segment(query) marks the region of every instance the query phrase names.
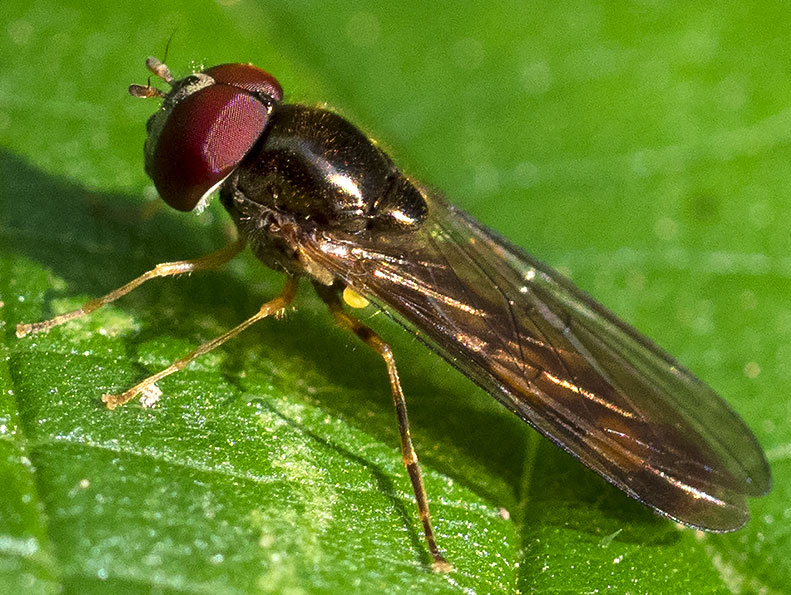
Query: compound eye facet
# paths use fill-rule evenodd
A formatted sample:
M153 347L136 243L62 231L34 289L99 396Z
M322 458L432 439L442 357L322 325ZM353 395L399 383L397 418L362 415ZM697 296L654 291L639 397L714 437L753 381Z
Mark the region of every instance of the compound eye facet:
M283 96L282 88L277 80L269 73L251 64L229 63L210 67L202 72L212 77L216 83L226 84L257 94L265 95L277 102L281 101Z
M266 105L254 95L244 90L238 85L215 84L204 88L180 101L168 116L151 153L147 155L146 170L164 201L178 210L187 211L194 209L204 196L211 191L228 176L250 150L263 132L269 119L270 106Z

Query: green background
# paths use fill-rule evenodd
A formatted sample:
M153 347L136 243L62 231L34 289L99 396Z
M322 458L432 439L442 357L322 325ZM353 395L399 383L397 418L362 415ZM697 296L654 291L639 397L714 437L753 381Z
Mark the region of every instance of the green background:
M601 2L472 4L315 2L13 2L4 4L0 41L0 531L0 591L35 593L491 593L496 592L785 593L791 583L789 389L791 385L791 165L791 44L786 3ZM155 282L99 313L41 336L15 339L14 325L70 309L127 281L160 261L199 256L226 243L229 222L217 205L198 218L160 209L142 169L144 122L156 104L127 97L127 84L146 82L145 56L161 54L174 29L168 62L176 75L225 61L252 61L277 75L290 101L332 105L376 137L406 171L444 190L453 201L567 275L673 353L725 396L755 431L772 465L776 485L768 497L751 502L752 521L733 535L702 535L661 520L552 446L379 314L369 320L396 348L440 543L457 569L450 575L431 574L402 462L383 364L334 325L306 283L295 314L259 326L160 385L166 396L156 409L103 410L98 396L125 388L245 317L278 291L283 279L246 257L218 272Z

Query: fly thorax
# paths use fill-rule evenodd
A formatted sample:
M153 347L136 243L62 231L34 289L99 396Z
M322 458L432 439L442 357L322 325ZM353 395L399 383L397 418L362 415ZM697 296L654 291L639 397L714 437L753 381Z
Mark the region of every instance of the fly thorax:
M274 111L266 133L234 174L235 189L250 200L272 210L291 215L298 225L304 224L321 229L336 229L349 234L375 229L405 229L420 223L426 215L425 201L420 193L375 143L340 115L325 109L295 105L278 105Z

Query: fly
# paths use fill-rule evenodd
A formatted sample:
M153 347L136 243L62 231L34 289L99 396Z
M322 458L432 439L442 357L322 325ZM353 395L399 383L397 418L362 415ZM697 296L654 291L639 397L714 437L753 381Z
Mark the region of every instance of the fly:
M240 240L204 258L162 264L107 295L45 322L17 325L17 336L43 331L96 310L151 279L216 268L236 257L247 244L263 264L286 274L283 291L245 321L120 394L101 397L110 410L139 396L144 406L153 404L162 395L155 384L264 318L282 312L295 298L299 277L308 277L335 320L375 350L385 361L399 426L403 461L412 483L427 544L436 571L452 569L437 546L420 468L410 435L406 404L391 348L381 337L346 310L372 303L390 314L510 410L618 488L668 518L707 531L722 532L740 529L749 519L746 497L764 495L772 485L769 467L760 445L740 417L712 390L668 354L551 269L450 204L440 194L404 174L374 142L345 118L325 108L282 103L282 87L272 75L250 64L222 64L176 80L162 62L149 57L146 67L172 88L166 92L147 84L130 86L132 96L162 98L162 105L146 124L145 168L166 204L184 212L202 208L214 190L237 226Z

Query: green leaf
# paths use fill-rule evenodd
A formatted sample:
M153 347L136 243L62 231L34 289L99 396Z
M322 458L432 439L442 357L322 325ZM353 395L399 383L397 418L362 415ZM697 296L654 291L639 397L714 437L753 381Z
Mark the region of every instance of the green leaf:
M791 206L791 86L785 6L766 2L722 9L677 2L660 6L581 2L530 8L521 3L482 4L283 2L82 3L67 1L6 6L0 44L0 424L0 592L302 593L603 592L657 593L784 592L791 581L789 520L791 339L791 240L785 216ZM44 335L16 339L14 325L66 311L125 282L159 262L203 255L227 243L229 221L217 204L199 217L158 210L141 164L146 121L156 103L126 97L126 85L145 82L144 57L161 53L175 30L167 61L178 76L197 65L249 60L278 75L290 101L331 104L375 136L405 170L442 189L469 212L564 272L673 353L721 392L753 428L771 460L776 485L769 496L752 502L753 520L739 534L711 536L679 529L623 495L533 432L382 316L365 319L394 344L440 543L457 570L448 576L431 573L408 478L401 465L396 426L383 363L336 327L306 283L295 312L282 321L268 320L160 384L166 396L154 410L133 404L110 413L101 406L101 393L121 391L246 317L279 290L283 280L247 256L218 272L152 283L109 307Z

